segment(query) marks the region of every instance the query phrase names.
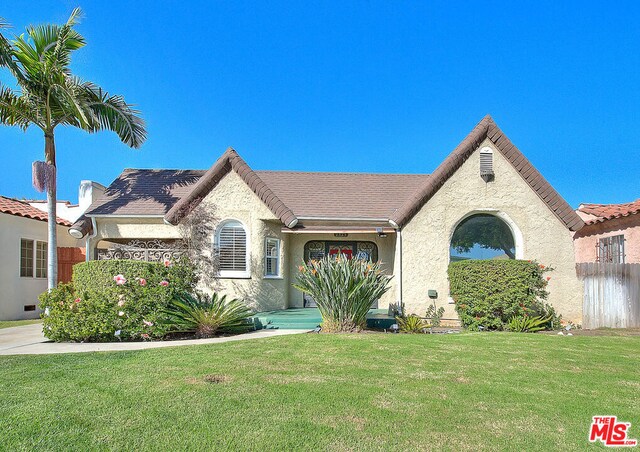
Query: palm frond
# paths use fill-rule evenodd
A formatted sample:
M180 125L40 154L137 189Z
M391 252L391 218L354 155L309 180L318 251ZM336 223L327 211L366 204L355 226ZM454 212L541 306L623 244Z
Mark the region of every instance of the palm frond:
M124 143L134 148L138 148L143 144L146 139L147 133L144 120L140 117L140 111L132 108L132 105L126 103L125 99L120 95L110 95L95 84L88 82L84 84L86 92L87 105L95 117L94 129L92 131L108 130L115 132Z
M36 122L37 118L32 105L22 96L17 95L13 90L0 84L0 123L11 126L17 126L24 130L26 130L32 122Z

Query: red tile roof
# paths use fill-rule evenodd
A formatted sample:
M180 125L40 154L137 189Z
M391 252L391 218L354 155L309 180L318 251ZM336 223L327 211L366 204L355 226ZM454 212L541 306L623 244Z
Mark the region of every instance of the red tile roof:
M46 222L48 218L47 213L40 210L32 206L25 202L11 198L5 197L0 195L0 212L3 213L37 220ZM57 223L66 226L71 226L71 222L57 217Z
M596 217L587 219L586 224L593 224L617 218L638 214L640 213L640 199L629 203L617 204L581 204L578 211L594 217Z

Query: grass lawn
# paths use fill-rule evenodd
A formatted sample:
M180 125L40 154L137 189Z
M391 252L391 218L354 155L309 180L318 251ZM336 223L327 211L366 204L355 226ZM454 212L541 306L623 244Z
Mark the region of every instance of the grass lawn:
M128 352L0 357L0 426L2 449L70 450L114 449L141 450L304 449L343 450L408 449L491 450L583 450L592 446L586 441L592 415L610 414L632 424L629 436L640 439L640 337L568 337L499 333L448 335L298 335L220 344ZM204 381L207 375L215 376L217 383Z
M0 321L0 329L13 327L31 324L37 323L41 323L43 321L40 319L32 319L30 320L26 320L4 321Z

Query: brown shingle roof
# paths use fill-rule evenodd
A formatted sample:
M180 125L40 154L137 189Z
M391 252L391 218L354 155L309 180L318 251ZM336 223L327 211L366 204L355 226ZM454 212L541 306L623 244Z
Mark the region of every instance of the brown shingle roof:
M5 197L0 195L0 212L3 213L37 220L47 222L48 218L47 213L40 210L28 204L28 203L11 198ZM72 224L68 221L57 217L57 223L61 225L68 226Z
M127 169L111 184L103 196L91 205L86 215L164 215L165 220L172 224L178 224L231 170L235 171L285 226L294 228L299 218L388 219L403 227L482 143L488 137L503 155L567 228L576 231L585 223L500 130L488 114L441 164L432 175L297 172L291 171L253 171L231 147L206 171L174 170L145 170ZM90 223L86 217L81 217L73 227L86 233L90 230Z
M312 217L362 219L381 219L386 221L412 193L425 183L429 176L420 174L385 174L351 173L301 172L283 171L255 171L259 176L298 218Z
M624 217L631 215L635 215L640 213L640 199L629 203L617 204L581 204L578 210L586 214L597 217L587 220L586 224L593 224L617 218Z
M486 138L490 139L499 151L512 165L533 190L568 229L576 231L584 226L584 222L569 205L553 188L508 138L503 133L488 114L479 122L471 132L438 167L432 174L424 186L419 189L390 219L400 226L404 226L440 188L470 156Z
M172 224L178 224L219 182L229 171L234 170L278 218L288 227L294 227L298 221L294 214L245 162L234 149L228 148L225 152L192 188L188 195L184 197L167 212L165 219Z
M125 169L109 186L103 195L90 206L85 213L89 216L98 215L132 215L136 216L149 215L155 215L160 216L164 215L186 195L190 192L206 171L200 170L161 170L139 169Z

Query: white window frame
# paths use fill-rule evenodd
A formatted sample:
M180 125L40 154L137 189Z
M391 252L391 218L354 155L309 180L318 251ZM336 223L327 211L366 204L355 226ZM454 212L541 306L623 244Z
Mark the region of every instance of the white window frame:
M48 275L48 242L44 240L40 240L36 239L21 237L19 243L19 252L18 273L19 277L24 279L28 278L33 279L43 280L47 279ZM24 276L22 274L22 241L31 242L33 246L32 267L32 274ZM37 276L38 270L38 244L43 244L47 245L47 249L45 253L44 268L43 267L44 276Z
M219 278L238 279L247 279L251 277L250 260L250 236L247 228L243 222L237 219L229 218L231 219L226 219L219 224L214 235L214 244L212 244L217 257L219 252L220 234L223 228L231 224L237 224L241 226L245 233L245 237L246 241L245 246L245 270L222 270L218 269L217 275Z
M281 279L281 272L280 268L281 258L280 256L281 252L281 239L274 237L265 237L264 263L264 279ZM268 274L267 271L268 266L266 262L270 259L275 259L275 274ZM275 256L269 255L270 243L271 242L275 243L276 251Z

